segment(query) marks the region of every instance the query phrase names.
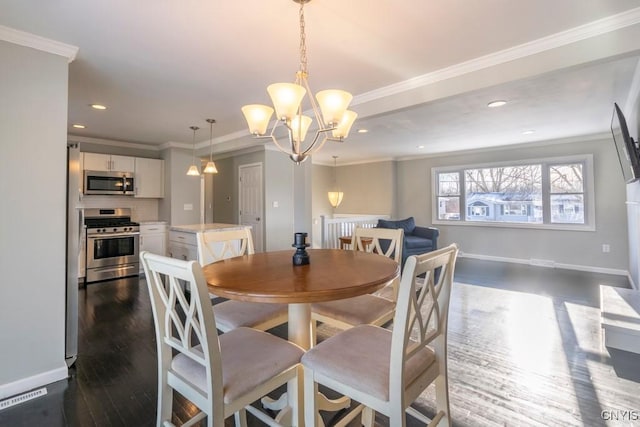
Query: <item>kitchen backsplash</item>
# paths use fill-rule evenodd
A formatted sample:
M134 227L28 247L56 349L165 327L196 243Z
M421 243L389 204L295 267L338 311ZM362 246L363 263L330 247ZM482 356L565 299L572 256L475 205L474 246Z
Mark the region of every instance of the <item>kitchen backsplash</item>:
M137 222L144 221L155 221L159 219L158 214L158 199L145 199L123 196L84 195L79 207L86 208L131 208L132 212L132 220Z

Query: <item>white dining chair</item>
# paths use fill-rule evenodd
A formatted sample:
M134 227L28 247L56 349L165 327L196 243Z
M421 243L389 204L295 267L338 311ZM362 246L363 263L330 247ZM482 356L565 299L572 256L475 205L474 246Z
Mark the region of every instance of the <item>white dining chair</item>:
M354 326L364 324L383 325L393 319L396 304L397 286L400 279L396 278L379 292L340 300L317 303L312 304L312 319L344 329ZM354 230L351 246L352 250L358 251L373 252L391 258L400 263L402 259L403 229L364 228L360 227ZM364 245L363 240L371 239L371 243Z
M304 367L305 425L311 427L317 424L317 410L316 395L319 383L362 404L362 418L363 425L373 426L376 411L389 417L389 425L396 427L405 427L405 411L431 426L447 426L451 425L448 392L447 361L447 324L450 295L458 247L453 244L445 248L424 254L411 256L407 259L401 281L392 331L371 325L361 325L341 332L322 342L307 352L301 359ZM435 384L436 400L436 416L431 420L409 406L431 383Z
M155 326L158 358L158 393L157 426L171 426L173 394L174 389L201 410L184 426L194 425L206 417L208 427L223 427L225 419L235 414L236 425L246 426L246 410L270 425L279 425L266 414L249 404L290 381L300 381L301 375L300 358L304 352L300 347L265 332L247 328L239 328L221 335L217 333L215 309L211 307L206 282L199 264L195 261L184 261L153 254L145 251L140 254L150 295ZM189 284L190 292L185 294L181 281Z
M225 332L241 327L249 327L261 330L267 330L288 322L288 308L286 304L259 303L228 300L215 305L217 325L220 331ZM254 254L254 246L250 227L235 230L214 231L197 234L197 241L198 257L202 265L218 262L222 260L247 254Z

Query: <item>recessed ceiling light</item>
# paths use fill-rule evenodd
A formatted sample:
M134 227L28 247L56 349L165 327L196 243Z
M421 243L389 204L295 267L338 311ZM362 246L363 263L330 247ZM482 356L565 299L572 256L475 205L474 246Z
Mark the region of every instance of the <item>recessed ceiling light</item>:
M417 147L418 149L422 149L426 147L423 145L418 145Z
M85 125L79 124L73 124L72 127L74 128L81 129L85 129Z
M358 129L358 131L356 132L361 133L367 133L368 131L368 129Z
M91 106L93 109L100 110L106 110L107 108L106 106L99 104L91 104Z
M526 130L522 132L522 135L530 135L536 132L534 131L536 130Z
M496 100L488 103L487 106L491 108L499 107L504 105L508 102L507 101L501 100Z

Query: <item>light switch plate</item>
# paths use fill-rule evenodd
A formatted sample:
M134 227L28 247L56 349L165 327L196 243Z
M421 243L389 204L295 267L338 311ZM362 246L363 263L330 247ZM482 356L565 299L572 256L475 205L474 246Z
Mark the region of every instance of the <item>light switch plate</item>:
M187 211L192 211L193 209L193 204L184 204L184 210Z

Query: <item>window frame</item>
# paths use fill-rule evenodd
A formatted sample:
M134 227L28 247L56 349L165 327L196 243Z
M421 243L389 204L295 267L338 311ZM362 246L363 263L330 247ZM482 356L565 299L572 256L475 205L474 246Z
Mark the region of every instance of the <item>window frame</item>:
M594 181L593 154L583 154L579 155L525 159L511 161L431 167L432 191L431 200L432 206L432 224L437 225L448 225L535 229L583 231L596 231ZM539 224L531 223L499 221L487 221L467 220L467 216L465 170L525 165L540 164L542 168L542 196L543 222ZM549 176L550 166L581 163L583 176L584 218L584 224L559 223L551 223L551 195L556 194L551 192ZM460 219L438 219L439 192L438 173L459 173L459 189Z

